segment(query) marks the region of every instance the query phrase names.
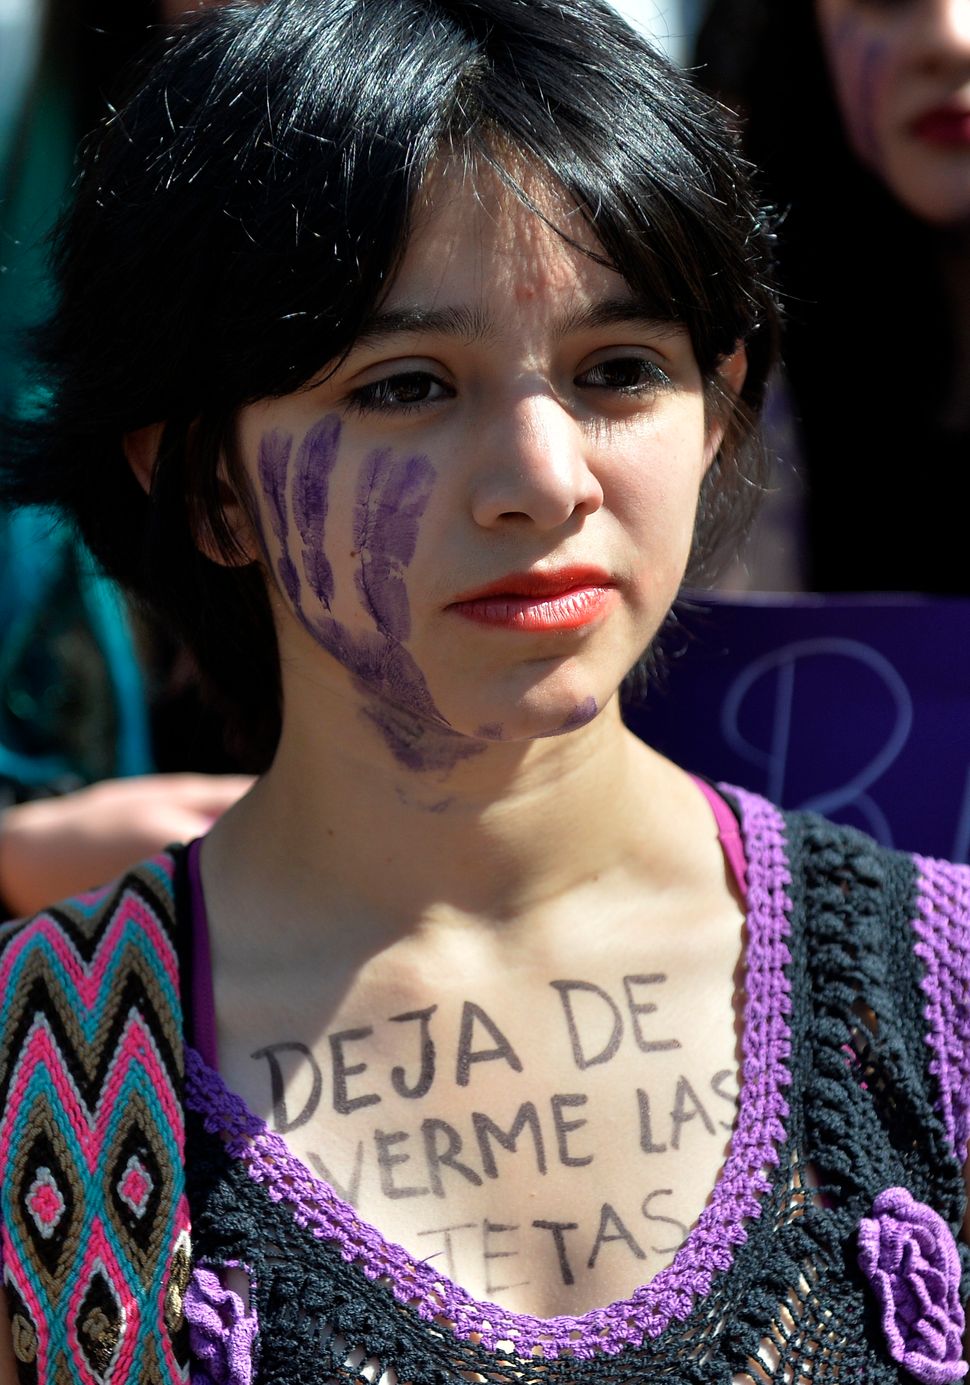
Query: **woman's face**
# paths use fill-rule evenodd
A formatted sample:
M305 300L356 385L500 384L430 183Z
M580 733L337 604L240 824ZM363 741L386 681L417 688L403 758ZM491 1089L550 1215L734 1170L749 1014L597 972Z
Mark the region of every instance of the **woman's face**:
M815 0L821 34L847 133L855 152L879 175L900 202L920 218L941 226L957 226L970 218L970 0Z
M721 435L706 426L703 384L686 330L655 320L621 277L568 244L488 175L475 186L447 169L434 178L397 278L376 316L333 375L304 392L248 407L241 416L240 442L274 597L286 704L325 683L337 693L351 687L369 721L403 764L418 770L443 770L492 741L549 736L583 725L604 706L656 631L680 584L689 551L700 482ZM530 190L551 220L591 246L582 219L537 183Z

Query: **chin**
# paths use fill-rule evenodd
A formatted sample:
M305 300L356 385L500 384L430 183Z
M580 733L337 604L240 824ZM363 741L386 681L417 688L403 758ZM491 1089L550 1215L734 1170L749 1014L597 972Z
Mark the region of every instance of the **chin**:
M898 197L901 202L911 214L924 223L941 231L967 229L970 225L970 207L962 204L956 204L948 199L927 197Z
M923 150L922 177L886 177L887 186L905 208L921 221L940 229L958 229L967 227L970 222L970 150L949 156L957 166L948 170L940 170L940 176L935 178L925 176L930 172L929 161L933 154Z
M612 695L608 692L603 693L588 687L567 696L530 697L502 707L497 701L491 705L486 713L451 722L454 728L469 736L484 742L517 744L563 736L580 729L595 720Z
M562 736L591 724L615 699L634 657L629 650L639 648L632 639L617 646L598 642L595 647L581 652L520 659L514 663L496 661L474 671L452 665L429 673L428 684L448 724L459 734L484 742L520 743Z

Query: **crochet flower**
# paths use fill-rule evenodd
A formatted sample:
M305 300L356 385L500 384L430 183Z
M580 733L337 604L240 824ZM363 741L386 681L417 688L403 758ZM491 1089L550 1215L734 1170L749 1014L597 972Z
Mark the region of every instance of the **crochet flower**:
M858 1263L872 1285L882 1309L882 1324L892 1358L924 1385L949 1385L967 1373L968 1365L962 1358L962 1342L965 1320L959 1297L960 1271L959 1256L951 1229L934 1209L914 1199L906 1188L892 1187L879 1194L873 1206L873 1216L860 1221Z
M251 1385L253 1366L253 1346L257 1329L256 1312L247 1313L240 1295L224 1285L216 1271L198 1265L193 1272L184 1297L183 1310L189 1329L189 1344L193 1360L192 1385Z

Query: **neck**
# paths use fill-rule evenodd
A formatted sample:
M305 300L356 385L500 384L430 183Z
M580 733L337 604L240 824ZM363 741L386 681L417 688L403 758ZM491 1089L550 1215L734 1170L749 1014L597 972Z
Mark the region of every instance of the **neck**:
M333 722L324 729L288 722L274 764L255 790L213 830L205 850L209 878L232 876L235 896L258 900L269 888L286 901L288 916L311 922L322 910L385 934L399 933L444 916L473 917L498 927L523 919L634 858L661 883L674 852L669 849L685 813L707 812L689 781L622 727L616 698L593 722L565 736L519 744L486 745L483 752L430 775L407 770L376 741L336 734Z

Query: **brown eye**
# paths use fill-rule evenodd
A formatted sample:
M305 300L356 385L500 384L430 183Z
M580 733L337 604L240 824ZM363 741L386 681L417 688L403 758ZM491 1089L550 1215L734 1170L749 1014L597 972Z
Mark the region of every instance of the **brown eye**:
M422 402L429 398L434 383L429 376L416 373L394 377L378 386L380 396L386 403L411 404Z
M660 367L646 358L635 356L619 356L601 362L578 375L576 382L580 386L614 391L622 393L633 393L668 388L672 382Z
M428 372L413 371L395 374L356 389L350 394L349 401L352 407L362 412L371 411L406 411L440 399L452 397L453 393L444 383Z

